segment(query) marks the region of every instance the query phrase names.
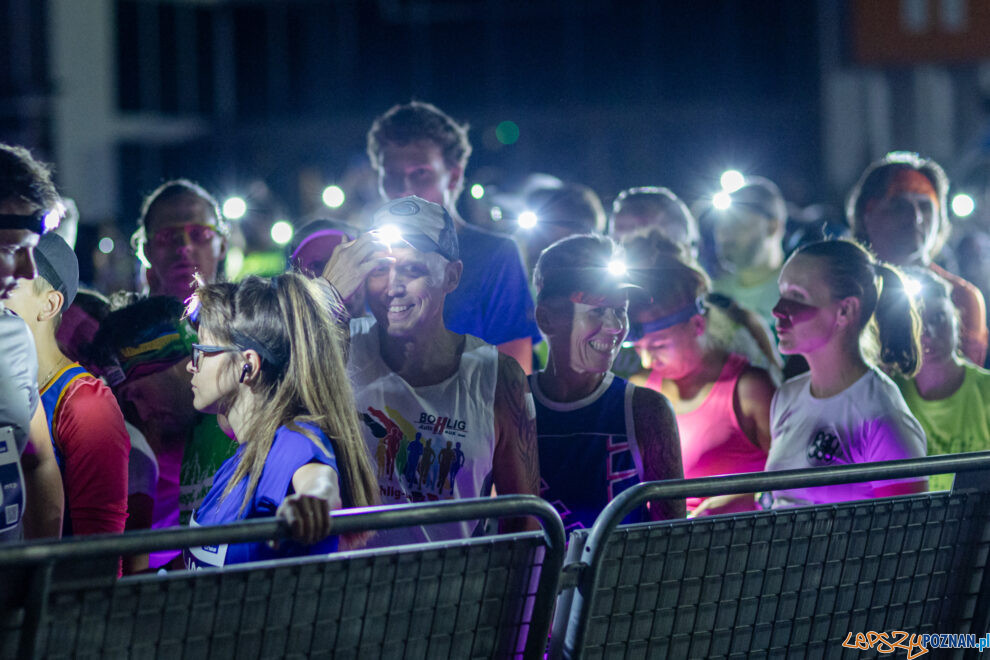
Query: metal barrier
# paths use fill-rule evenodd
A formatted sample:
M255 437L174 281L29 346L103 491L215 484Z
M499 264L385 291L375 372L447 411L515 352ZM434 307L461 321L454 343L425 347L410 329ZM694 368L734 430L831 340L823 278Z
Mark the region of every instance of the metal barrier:
M1 602L0 657L263 657L309 656L344 657L543 657L564 553L564 530L558 514L547 502L532 496L507 496L332 512L335 534L476 519L532 516L540 520L542 531L254 563L214 570L115 579L115 557L154 550L286 538L289 531L283 522L271 519L214 527L152 531L0 548Z
M990 625L990 571L985 570L990 544L990 451L879 463L646 483L623 492L608 505L589 532L572 533L551 639L551 657L590 658L829 657L840 655L848 634L901 630L916 633L985 633ZM627 512L650 500L742 493L932 475L956 472L953 491L618 527Z

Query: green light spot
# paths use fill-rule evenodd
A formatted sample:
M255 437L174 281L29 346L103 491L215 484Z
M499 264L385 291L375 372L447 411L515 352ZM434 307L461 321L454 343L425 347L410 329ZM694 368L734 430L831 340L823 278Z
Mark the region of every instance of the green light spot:
M513 121L502 121L497 127L495 131L496 137L501 144L506 145L510 145L515 143L519 138L520 133L519 128Z

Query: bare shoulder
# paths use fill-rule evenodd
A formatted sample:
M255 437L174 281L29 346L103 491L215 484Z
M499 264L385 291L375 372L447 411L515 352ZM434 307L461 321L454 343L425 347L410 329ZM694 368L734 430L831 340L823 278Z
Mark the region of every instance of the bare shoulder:
M525 374L516 359L498 352L497 382L495 394L497 406L507 398L511 399L523 396L528 390L528 382Z
M742 407L746 408L749 404L768 405L777 389L772 377L766 369L750 365L741 373L737 382L736 393Z
M634 418L638 433L640 429L663 428L667 425L676 425L675 416L671 405L666 396L650 388L635 386L632 401Z

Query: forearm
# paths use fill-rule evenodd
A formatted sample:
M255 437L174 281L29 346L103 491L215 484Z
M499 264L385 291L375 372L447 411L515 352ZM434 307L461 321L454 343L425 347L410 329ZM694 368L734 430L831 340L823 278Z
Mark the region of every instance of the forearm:
M29 439L31 452L26 452L22 458L22 467L24 472L25 492L24 532L27 539L61 537L64 502L64 491L60 472L55 458L44 410L39 404L31 421Z

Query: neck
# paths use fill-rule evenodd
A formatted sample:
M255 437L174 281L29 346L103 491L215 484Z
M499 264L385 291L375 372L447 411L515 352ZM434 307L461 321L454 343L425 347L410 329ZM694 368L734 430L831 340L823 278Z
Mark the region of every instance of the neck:
M928 360L924 361L922 366L915 378L915 382L919 395L925 400L935 400L947 398L957 391L965 379L965 367L961 360L954 354L947 359L936 362Z
M60 370L73 362L61 352L55 339L54 332L43 326L34 333L34 336L38 357L38 387L44 387L48 382Z
M739 283L744 286L755 286L763 283L771 278L776 279L778 272L783 261L783 251L778 245L769 248L757 262L737 269L735 275Z
M232 407L225 414L227 421L236 441L241 444L247 436L247 431L251 422L251 412L256 410L260 402L258 396L249 387L241 385L239 389L237 398Z
M842 348L830 344L815 353L804 355L809 365L811 377L810 387L812 396L816 398L827 398L840 393L853 384L869 370L869 366L863 358L858 346Z
M566 361L555 359L554 355L550 352L546 369L538 373L538 381L541 392L551 400L563 403L577 401L590 395L603 381L606 374L597 372L578 372L565 366Z
M441 323L438 327L407 337L390 337L384 327L378 327L382 359L389 368L414 387L435 384L448 378L457 371L464 345L464 336L448 330Z
M709 350L704 352L694 369L678 378L671 379L677 389L679 399L683 401L690 401L706 386L716 381L721 373L728 355L724 352L717 350Z

